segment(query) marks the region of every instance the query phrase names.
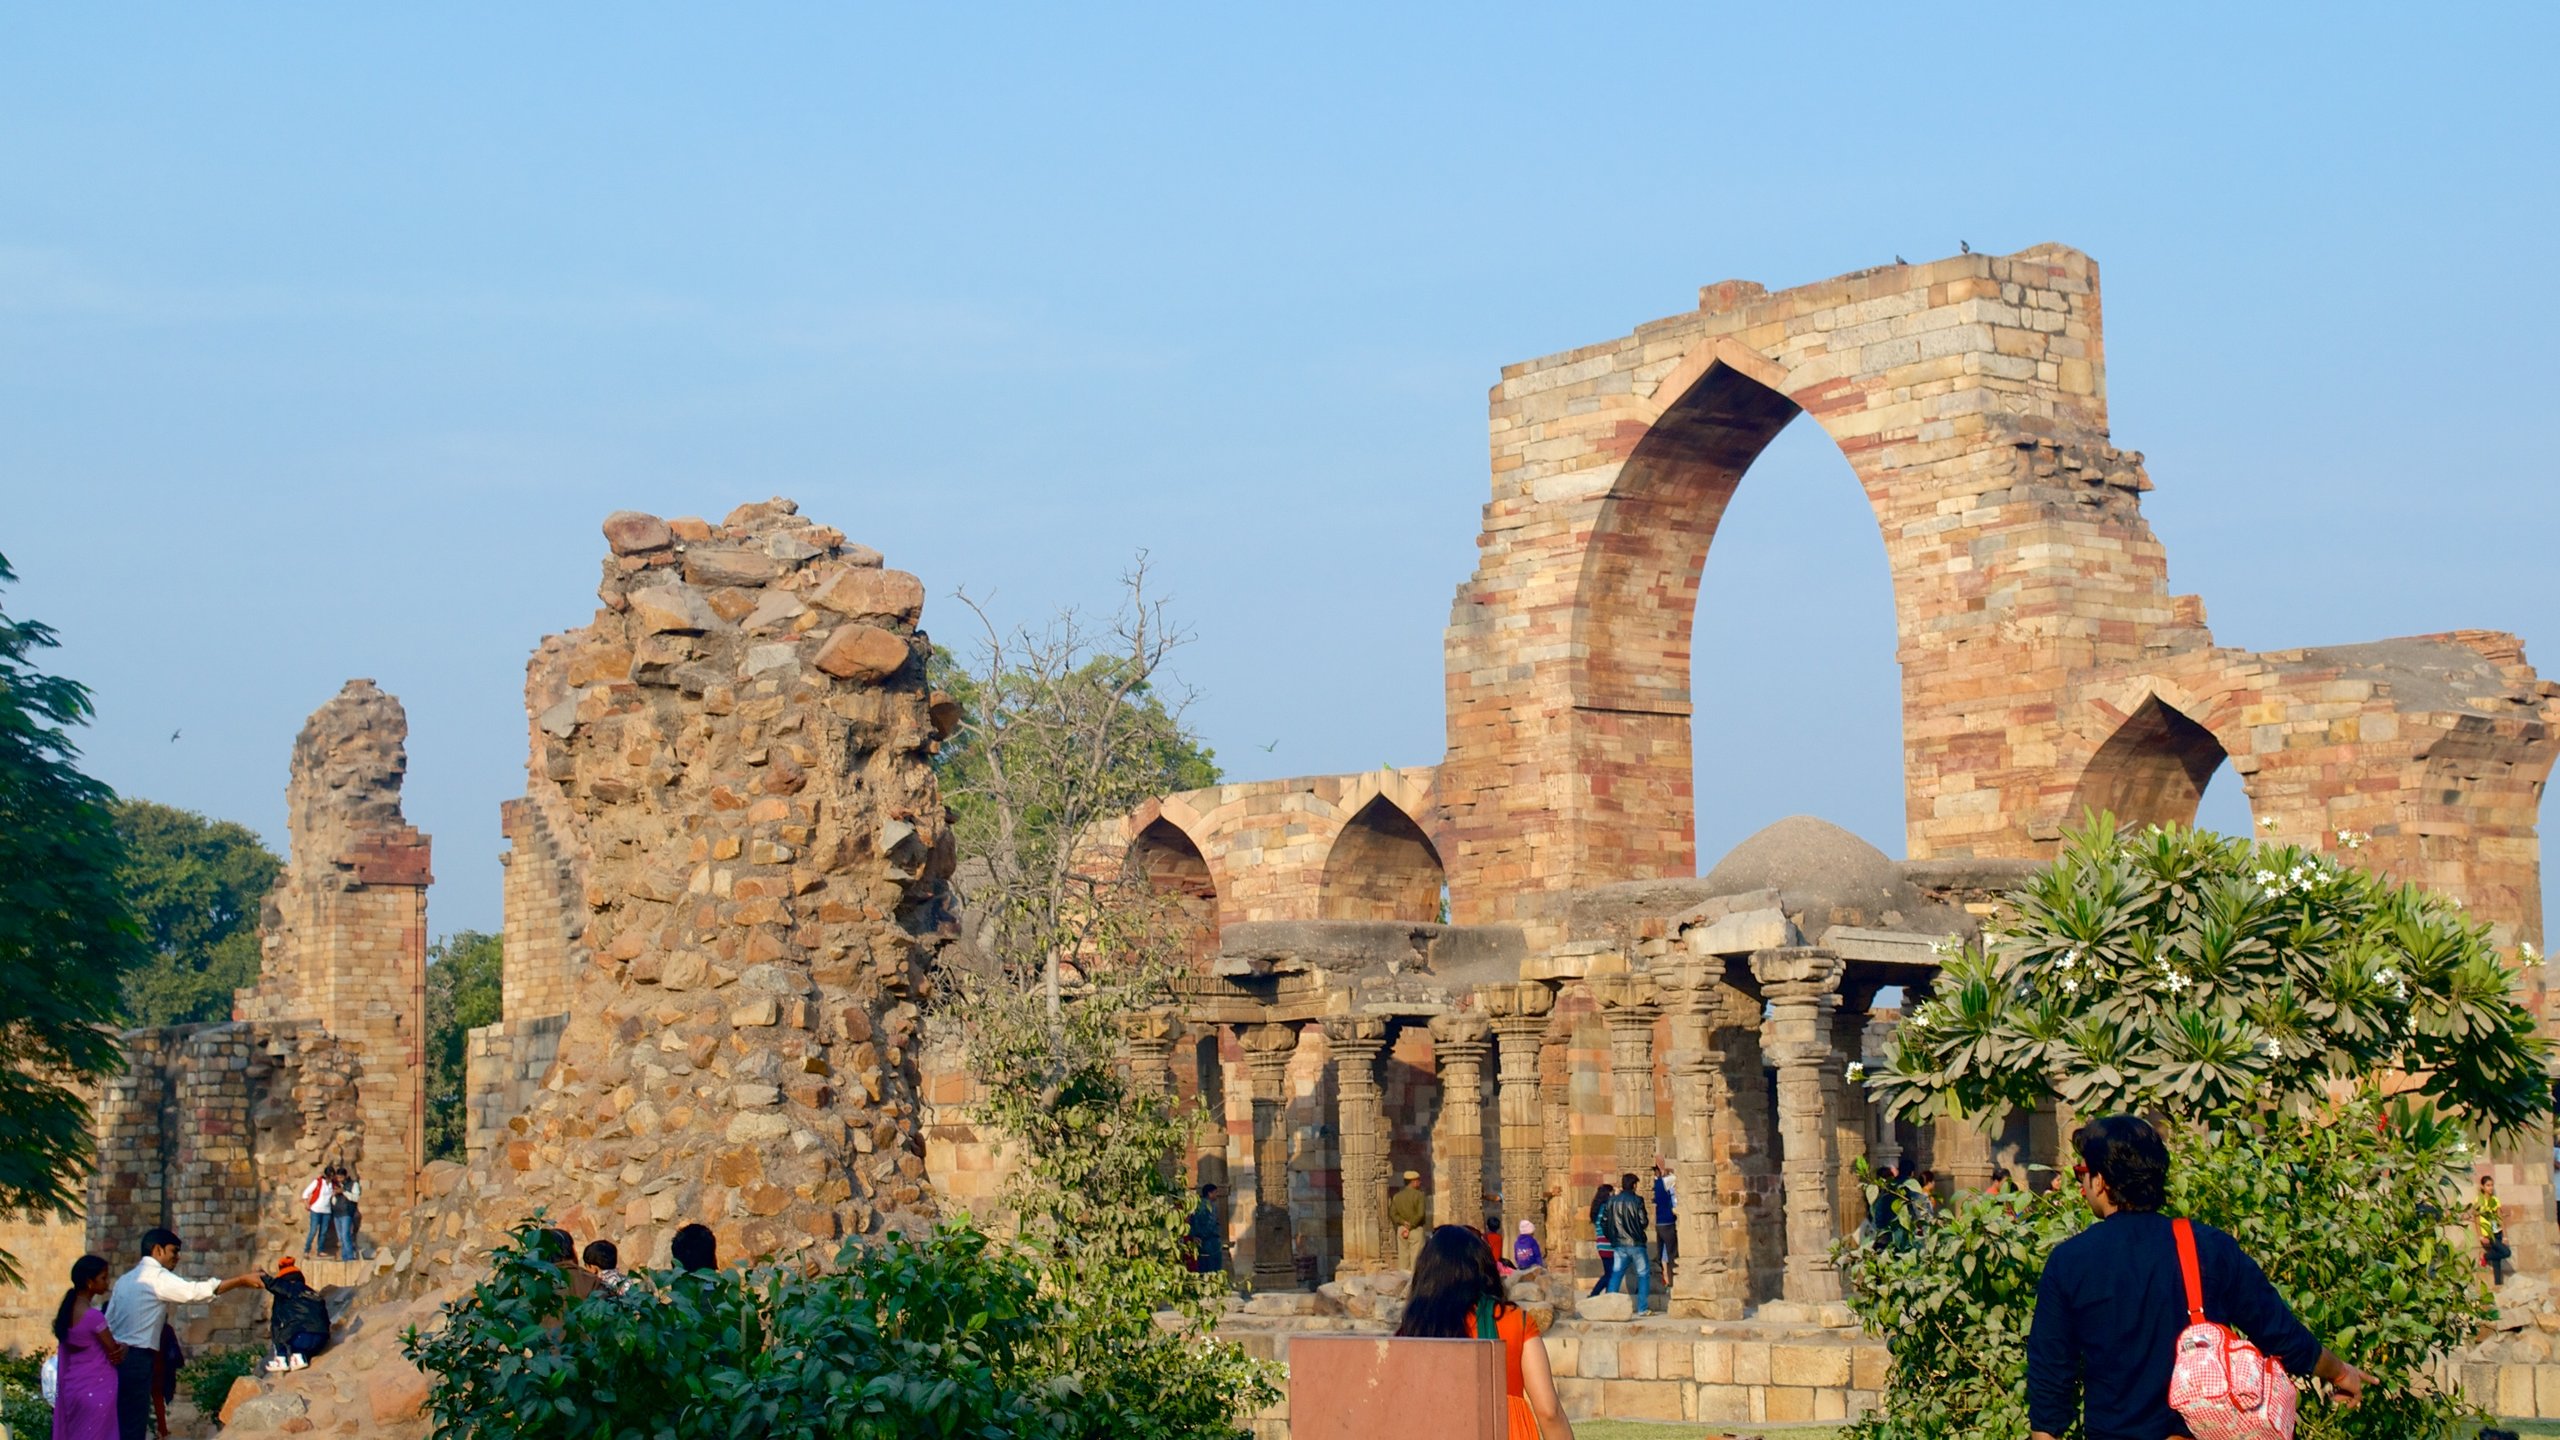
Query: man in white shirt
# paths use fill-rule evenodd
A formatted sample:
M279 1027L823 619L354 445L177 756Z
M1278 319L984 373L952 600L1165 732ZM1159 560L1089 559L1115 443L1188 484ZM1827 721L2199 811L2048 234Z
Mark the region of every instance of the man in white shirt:
M151 1426L153 1389L161 1339L170 1305L202 1303L225 1291L259 1285L264 1277L254 1272L218 1281L186 1279L171 1269L184 1248L177 1234L165 1228L153 1228L142 1236L143 1259L114 1283L105 1313L110 1334L127 1349L118 1371L118 1440L143 1440Z

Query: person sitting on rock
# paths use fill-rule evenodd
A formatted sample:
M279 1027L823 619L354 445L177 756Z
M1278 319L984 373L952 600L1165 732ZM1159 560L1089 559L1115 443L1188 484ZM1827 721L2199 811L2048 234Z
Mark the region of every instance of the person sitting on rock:
M1543 1266L1544 1260L1542 1247L1536 1237L1534 1221L1525 1219L1519 1222L1517 1237L1513 1245L1512 1263L1515 1270L1524 1271L1534 1270Z
M330 1318L325 1302L309 1284L292 1256L279 1259L274 1274L260 1281L271 1297L271 1356L265 1366L270 1373L305 1367L310 1357L324 1350L330 1342Z
M1535 1321L1510 1301L1482 1236L1466 1226L1448 1225L1432 1230L1420 1248L1397 1336L1431 1338L1498 1338L1504 1346L1507 1440L1573 1440L1574 1431L1561 1406L1547 1353Z

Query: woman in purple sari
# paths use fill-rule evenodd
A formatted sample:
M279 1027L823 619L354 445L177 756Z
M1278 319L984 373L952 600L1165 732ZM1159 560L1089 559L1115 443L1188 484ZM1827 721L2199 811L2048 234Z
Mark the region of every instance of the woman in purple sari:
M117 1373L125 1349L108 1333L104 1304L113 1282L105 1258L85 1254L72 1266L70 1287L63 1297L52 1327L58 1343L57 1388L53 1430L54 1440L117 1440Z

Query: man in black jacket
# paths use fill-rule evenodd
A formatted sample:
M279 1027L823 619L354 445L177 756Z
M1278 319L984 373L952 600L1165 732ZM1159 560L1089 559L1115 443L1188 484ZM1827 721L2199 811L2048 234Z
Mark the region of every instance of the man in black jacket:
M271 1295L271 1338L273 1354L266 1366L271 1371L302 1368L313 1355L326 1348L330 1339L330 1317L324 1300L309 1285L291 1256L280 1258L274 1275L259 1282Z
M2167 1401L2177 1335L2188 1325L2184 1285L2170 1219L2161 1214L2170 1158L2154 1128L2135 1116L2113 1116L2091 1123L2074 1135L2081 1191L2099 1217L2098 1223L2056 1247L2044 1270L2027 1347L2029 1417L2035 1440L2063 1435L2085 1402L2085 1440L2170 1440L2188 1432ZM2297 1377L2315 1375L2331 1385L2345 1406L2357 1400L2368 1377L2324 1348L2296 1318L2256 1264L2222 1231L2191 1221L2207 1319L2235 1330Z
M1638 1188L1637 1176L1631 1172L1622 1175L1620 1190L1604 1207L1599 1223L1619 1259L1617 1279L1621 1288L1631 1272L1636 1284L1635 1311L1639 1316L1649 1311L1651 1269L1648 1254L1650 1207Z

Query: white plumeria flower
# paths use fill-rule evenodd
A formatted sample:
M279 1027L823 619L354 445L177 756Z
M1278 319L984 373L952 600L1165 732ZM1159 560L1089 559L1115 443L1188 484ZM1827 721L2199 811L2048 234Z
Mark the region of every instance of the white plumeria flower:
M2274 829L2276 822L2273 817L2261 817L2257 823L2261 828Z
M2061 957L2059 963L2061 969L2068 970L2072 969L2078 961L2081 953L2075 946Z
M2265 869L2257 870L2253 877L2254 882L2262 888L2272 889L2276 887L2279 878L2273 870Z
M1848 1064L1844 1073L1845 1079L1851 1082L1862 1082L1867 1074L1863 1062L1852 1062Z
M2283 1048L2280 1042L2271 1036L2265 1043L2263 1048L2267 1056L2271 1059L2283 1059Z
M2076 978L2065 976L2060 983L2062 990L2068 995L2076 995L2078 984Z
M2166 974L2165 982L2168 989L2173 995L2181 993L2190 983L2186 977L2174 970L2168 970Z

